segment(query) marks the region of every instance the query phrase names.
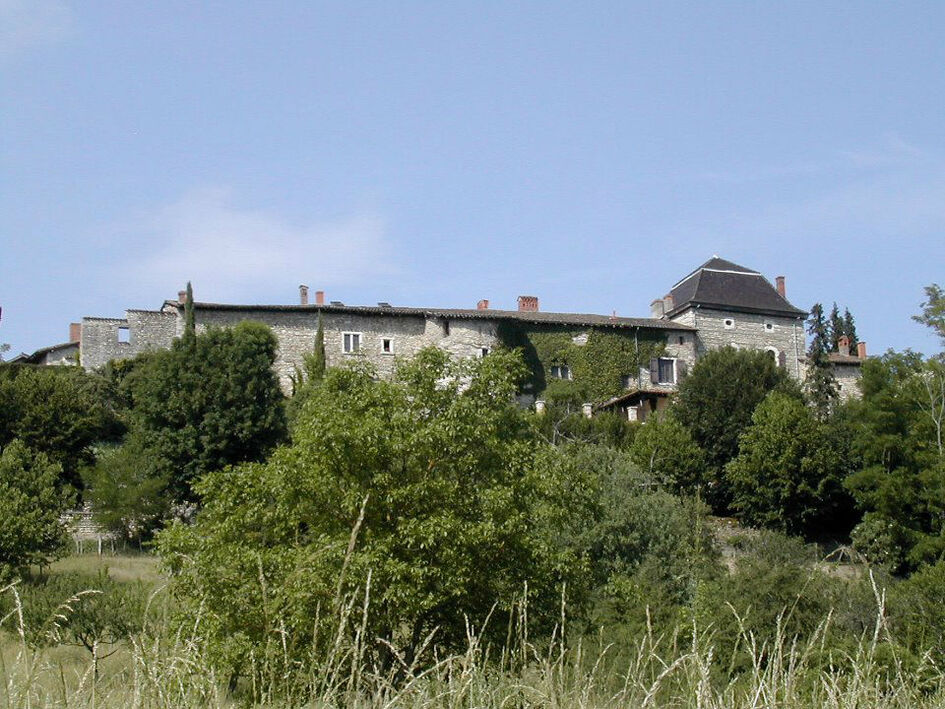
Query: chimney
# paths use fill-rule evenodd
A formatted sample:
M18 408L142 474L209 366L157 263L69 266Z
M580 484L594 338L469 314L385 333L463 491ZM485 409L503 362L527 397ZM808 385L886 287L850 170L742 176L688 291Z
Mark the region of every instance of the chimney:
M862 359L865 359L867 356L867 350L865 342L857 342L857 356Z
M522 295L518 297L518 311L523 312L535 312L539 311L539 302L538 297Z
M325 293L321 290L317 290L315 293L315 301L316 305L324 305L325 299Z
M183 306L187 300L187 295L186 290L182 290L178 292L178 303Z
M70 323L69 328L69 342L72 343L79 342L81 339L81 323Z
M778 293L781 297L786 299L785 276L777 276L775 280L776 282L776 288Z
M665 295L663 299L664 305L664 312L667 313L671 312L675 306L674 305L674 298L671 293Z
M489 299L480 299L477 304L477 310L487 310L489 307Z
M593 405L590 403L583 403L582 406L582 412L585 418L589 419L593 417Z
M849 356L850 354L850 341L848 336L844 335L838 339L838 350L839 354Z
M651 302L651 318L656 319L663 319L665 312L664 303L663 299L657 299Z
M307 285L299 285L299 289L300 305L309 305L308 295L309 289Z

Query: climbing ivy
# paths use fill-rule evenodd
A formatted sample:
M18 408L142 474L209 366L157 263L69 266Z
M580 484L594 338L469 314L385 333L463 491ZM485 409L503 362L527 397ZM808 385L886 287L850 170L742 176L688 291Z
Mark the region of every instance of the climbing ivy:
M651 359L663 355L665 348L665 339L660 333L644 330L583 328L563 329L559 327L513 322L501 322L497 333L499 341L506 347L521 349L531 373L523 389L537 396L543 394L551 381L551 366L566 365L570 368L575 388L592 401L600 402L624 392L624 376L636 377L640 367L648 367ZM586 338L586 343L578 344Z

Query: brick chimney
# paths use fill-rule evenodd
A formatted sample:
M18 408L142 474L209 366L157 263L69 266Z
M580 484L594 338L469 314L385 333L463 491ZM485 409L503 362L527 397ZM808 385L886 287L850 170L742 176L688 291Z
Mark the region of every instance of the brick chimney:
M309 289L307 285L299 285L299 289L300 305L309 305Z
M785 276L777 276L775 280L776 282L776 288L778 293L781 297L786 299Z
M489 299L480 299L477 304L477 310L485 310L489 309Z
M664 317L665 311L664 303L663 299L656 299L652 301L650 306L651 310L651 318L660 319Z
M69 342L72 343L79 342L81 339L81 323L70 323L69 328Z
M321 290L317 290L315 293L315 305L324 305L325 299L325 293Z
M838 343L838 350L839 354L849 356L850 354L850 341L848 336L844 335L839 338Z
M518 311L523 312L535 312L539 311L539 299L535 296L520 295L518 298Z
M867 350L865 342L857 342L857 356L862 359L865 359L867 356Z

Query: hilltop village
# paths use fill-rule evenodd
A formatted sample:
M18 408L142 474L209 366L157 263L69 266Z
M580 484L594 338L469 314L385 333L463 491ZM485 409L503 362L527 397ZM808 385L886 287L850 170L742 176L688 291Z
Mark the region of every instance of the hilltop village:
M542 394L549 381L585 379L591 400L585 410L619 409L629 420L645 420L649 413L661 410L694 363L707 351L727 346L768 351L778 366L800 381L806 372L805 311L788 302L784 275L775 277L774 284L757 271L715 256L691 271L650 304L650 317L632 318L593 314L543 312L537 296L519 296L517 310L496 310L484 299L469 309L398 307L383 302L368 306L328 301L319 289L310 301L308 286L299 286L299 302L291 305L254 305L193 302L197 331L213 326L229 326L249 319L269 325L279 342L279 352L275 367L284 390L289 390L293 373L313 346L317 329L322 322L327 365L337 365L357 356L368 359L382 377L391 375L396 356L410 356L431 344L457 357L483 357L498 345L523 346L534 375L522 403L542 405ZM70 342L42 349L18 359L38 364L79 364L89 371L152 349L166 348L184 331L185 290L174 300L166 300L158 310L128 309L123 318L88 317L70 326ZM855 394L860 365L867 355L864 342L854 352L842 341L839 351L829 355L844 400ZM608 355L594 357L595 348Z

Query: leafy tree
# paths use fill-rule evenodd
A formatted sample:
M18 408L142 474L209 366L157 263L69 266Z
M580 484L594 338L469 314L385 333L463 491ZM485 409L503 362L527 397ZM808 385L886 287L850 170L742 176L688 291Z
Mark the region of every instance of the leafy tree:
M849 477L846 483L865 514L863 522L854 532L854 542L875 560L887 563L896 571L908 571L924 561L933 560L945 551L945 465L937 441L937 430L934 417L922 406L932 402L926 386L934 375L919 354L890 352L880 358L872 358L863 363L860 384L863 398L848 405L856 430L854 442L863 466Z
M123 381L132 401L131 424L136 440L152 459L154 475L167 479L175 499L191 499L191 482L203 474L238 462L262 460L285 436L286 428L282 394L272 366L275 358L277 342L270 330L262 324L248 321L226 329L211 328L189 341L183 338L174 342L170 350L148 354Z
M726 474L733 493L733 505L743 520L752 525L766 527L789 534L809 537L831 532L849 534L852 502L841 486L848 469L849 452L844 445L845 440L826 424L818 421L798 398L773 391L754 411L751 426L741 435L739 455L726 466Z
M35 451L45 453L51 461L61 466L63 481L81 490L82 483L79 468L93 461L92 444L104 440L114 440L120 436L121 430L114 394L104 378L72 367L17 367L9 364L0 366L0 447L17 438Z
M817 302L811 309L808 321L808 332L811 336L804 387L810 403L818 417L822 420L826 419L839 396L839 387L834 376L828 356L830 345L830 337L828 327L824 318L822 306Z
M16 575L20 575L32 564L44 564L61 555L68 541L68 535L60 516L70 501L70 497L61 491L57 482L62 469L43 453L35 453L19 440L14 440L5 446L0 454L0 579L7 580Z
M640 470L651 479L672 489L691 494L702 488L706 471L705 454L694 441L688 429L678 422L673 415L660 417L651 417L636 435L629 449L630 457Z
M155 460L142 443L137 433L132 433L122 445L109 447L98 451L96 463L85 470L86 499L91 503L95 520L101 527L125 540L140 545L149 539L154 530L168 513L170 504L165 475L157 469Z
M560 557L533 519L550 514L546 508L562 486L549 468L537 465L539 449L526 414L513 400L525 369L518 355L500 350L483 359L457 361L434 347L399 365L393 381L377 381L366 362L328 370L321 386L315 388L297 420L292 445L278 449L266 464L249 464L209 474L195 486L203 505L192 528L177 524L159 535L159 549L174 572L177 593L190 611L203 616L219 662L238 675L252 651L259 658L276 626L280 629L279 655L294 660L318 644L333 609L343 608L344 598L365 595L364 638L380 640L370 648L381 665L392 661L391 646L401 649L408 665L434 629L436 645L451 648L466 644L466 619L477 628L491 615L486 634L502 639L514 614L513 602L527 591L530 626L540 628L554 621L561 603L559 580L581 581L574 558Z
M768 352L725 347L708 353L692 368L690 375L681 384L673 414L689 431L697 445L705 452L707 464L705 496L716 512L726 512L731 501L731 493L724 475L724 466L738 454L738 438L751 422L751 417L756 406L774 389L797 393L796 386L783 369L777 367Z
M945 346L945 292L937 283L925 287L926 300L922 304L922 314L913 316L914 320L931 328L942 340L943 346Z

